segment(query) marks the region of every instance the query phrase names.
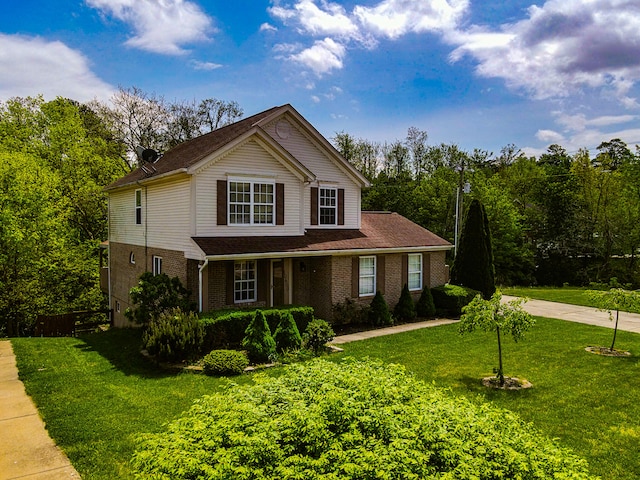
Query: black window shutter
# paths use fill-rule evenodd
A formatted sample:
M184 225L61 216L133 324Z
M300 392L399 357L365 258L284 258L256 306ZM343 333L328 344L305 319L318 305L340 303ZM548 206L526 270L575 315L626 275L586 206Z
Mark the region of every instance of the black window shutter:
M257 300L260 302L269 302L270 284L271 269L270 268L270 259L261 259L256 261L256 266L257 270L256 274L257 284Z
M355 256L356 257L352 257L352 288L351 297L355 298L359 297L359 257Z
M285 213L284 215L285 209L284 210L285 203L285 185L282 183L277 183L276 186L276 225L284 225L284 219Z
M408 284L408 254L402 254L401 276L401 280L402 286L403 288L405 284Z
M234 305L234 274L235 276L234 267L234 261L227 261L225 270L226 270L226 304L229 305Z
M217 180L217 225L227 225L227 180Z
M338 225L344 225L344 203L345 205L344 198L344 193L345 193L344 189L338 189Z
M376 258L376 290L380 292L381 294L385 295L385 255L378 255Z
M318 187L311 187L311 194L310 209L311 207L310 216L310 221L311 225L318 225L318 203L319 191Z

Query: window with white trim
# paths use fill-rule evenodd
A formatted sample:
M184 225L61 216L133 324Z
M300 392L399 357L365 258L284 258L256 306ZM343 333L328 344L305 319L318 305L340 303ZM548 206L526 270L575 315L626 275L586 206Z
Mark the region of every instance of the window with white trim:
M409 290L422 290L422 254L418 253L419 254L408 254L408 286Z
M337 221L337 189L333 188L319 187L319 223L322 225L335 225Z
M359 257L359 295L361 296L374 295L376 287L376 256L365 256L363 257Z
M228 223L231 225L274 225L275 197L275 184L256 181L246 181L229 181L228 194L229 216Z
M142 223L142 190L140 189L136 189L135 192L135 224L137 225L141 225Z
M236 261L234 264L234 303L252 302L257 300L257 287L256 264L255 260L247 260L245 261Z
M162 257L158 256L153 256L152 260L152 272L154 276L159 275L162 273Z

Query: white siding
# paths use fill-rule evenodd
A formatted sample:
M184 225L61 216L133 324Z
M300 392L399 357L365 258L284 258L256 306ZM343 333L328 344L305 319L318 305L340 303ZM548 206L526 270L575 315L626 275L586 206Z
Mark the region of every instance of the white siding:
M214 162L197 173L195 177L195 193L196 209L195 236L246 236L299 235L303 233L303 227L301 223L301 180L297 177L255 141L251 140L236 149L225 157ZM226 179L235 176L247 176L247 178L262 178L285 185L285 224L277 226L247 226L217 225L217 181Z
M136 225L134 203L136 187L122 191L110 193L110 241L135 245L146 245L150 247L184 251L191 246L189 208L190 196L189 179L182 179L174 182L141 187L142 193L142 225Z
M316 175L319 185L325 184L345 189L345 225L334 228L360 228L360 187L351 180L334 162L311 142L297 127L295 123L290 122L289 135L282 139L276 131L276 125L285 119L278 119L266 126L265 130L300 162ZM316 184L305 187L303 212L305 228L311 227L310 222L310 188Z

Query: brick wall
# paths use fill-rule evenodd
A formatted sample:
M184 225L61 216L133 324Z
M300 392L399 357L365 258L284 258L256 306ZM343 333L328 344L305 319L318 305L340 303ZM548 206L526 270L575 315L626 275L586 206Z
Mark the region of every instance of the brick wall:
M147 248L145 257L145 247L142 246L110 242L109 249L111 292L111 307L114 312L114 326L121 327L134 326L124 315L126 308L131 307L129 292L131 288L137 284L141 275L146 271L151 271L152 265L152 257L156 255L162 257L162 271L171 277L179 277L183 285L191 290L193 298L197 298L197 262L196 265L195 292L193 286L193 275L188 275L188 263L182 252L153 248ZM132 253L135 263L131 263ZM193 271L193 264L190 269Z
M440 251L438 252L433 252L429 254L431 279L430 286L431 288L445 284L449 281L449 267L446 263L446 251Z

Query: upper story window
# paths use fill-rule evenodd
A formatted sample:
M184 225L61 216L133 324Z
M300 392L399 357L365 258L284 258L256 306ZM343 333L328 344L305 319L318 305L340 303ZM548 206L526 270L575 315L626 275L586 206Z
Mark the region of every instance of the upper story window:
M376 291L376 256L364 256L359 258L359 295L361 296L374 295Z
M274 225L274 220L275 200L274 183L267 183L255 181L230 181L228 185L229 224L254 225Z
M142 190L140 189L136 189L135 192L135 224L137 225L141 225L142 223Z
M419 254L408 254L408 286L409 290L422 290L422 254L418 253Z
M321 187L319 190L319 225L335 225L337 218L337 188L327 188Z

